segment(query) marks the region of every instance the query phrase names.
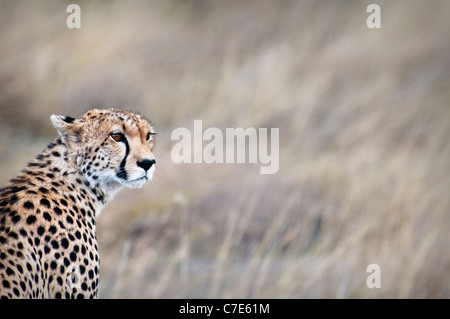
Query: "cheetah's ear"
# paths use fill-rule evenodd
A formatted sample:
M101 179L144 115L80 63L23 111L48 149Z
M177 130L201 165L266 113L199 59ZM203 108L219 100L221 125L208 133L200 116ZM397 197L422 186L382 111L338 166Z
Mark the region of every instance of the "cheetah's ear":
M75 119L69 116L55 115L51 115L50 119L51 119L52 123L57 130L62 139L65 144L70 144L78 142L78 138L80 129L78 122L77 124Z

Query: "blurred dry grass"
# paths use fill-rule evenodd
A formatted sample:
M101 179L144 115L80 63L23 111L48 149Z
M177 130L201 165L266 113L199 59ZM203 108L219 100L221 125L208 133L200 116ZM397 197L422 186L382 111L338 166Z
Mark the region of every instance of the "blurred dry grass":
M156 152L158 164L155 180L142 190L123 190L98 219L98 235L102 260L100 293L103 298L210 297L309 298L383 298L450 297L449 211L450 205L450 37L450 3L446 1L376 1L382 7L382 29L370 30L365 26L367 1L169 1L78 1L82 11L82 29L70 30L65 27L67 1L0 1L0 183L5 183L56 135L48 120L52 113L78 116L91 107L120 107L140 112L151 118L159 131ZM275 175L259 175L259 166L239 164L172 164L170 133L175 127L192 127L194 119L202 119L204 127L280 127L280 171ZM372 263L381 265L382 286L379 290L366 288L366 266Z

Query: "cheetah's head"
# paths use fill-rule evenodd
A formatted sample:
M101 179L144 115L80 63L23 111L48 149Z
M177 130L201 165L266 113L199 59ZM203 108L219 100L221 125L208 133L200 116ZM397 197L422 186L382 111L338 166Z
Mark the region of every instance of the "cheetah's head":
M120 185L131 187L142 187L146 181L152 179L155 168L155 158L152 152L155 132L151 124L140 115L115 109L103 110L94 109L85 113L81 118L77 119L71 117L51 115L51 120L61 137L62 141L67 147L71 162L91 185L115 186Z

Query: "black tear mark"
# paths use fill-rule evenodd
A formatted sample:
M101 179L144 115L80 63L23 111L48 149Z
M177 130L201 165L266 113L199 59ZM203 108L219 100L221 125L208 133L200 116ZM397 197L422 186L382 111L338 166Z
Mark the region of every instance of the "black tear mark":
M125 137L123 141L126 147L126 152L125 156L122 161L119 167L119 171L116 174L117 177L121 179L127 180L127 173L125 170L126 160L129 153L129 146L128 142L126 138Z

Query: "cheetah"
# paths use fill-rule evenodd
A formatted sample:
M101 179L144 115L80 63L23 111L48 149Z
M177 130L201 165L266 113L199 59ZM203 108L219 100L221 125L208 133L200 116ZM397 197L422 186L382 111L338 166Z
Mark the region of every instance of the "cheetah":
M0 191L0 297L8 298L98 298L99 256L96 235L96 220L102 209L123 186L138 188L142 186L153 177L156 161L152 150L155 132L153 126L140 115L116 109L101 110L93 108L78 119L67 116L50 116L51 120L59 135L45 150L32 161Z

